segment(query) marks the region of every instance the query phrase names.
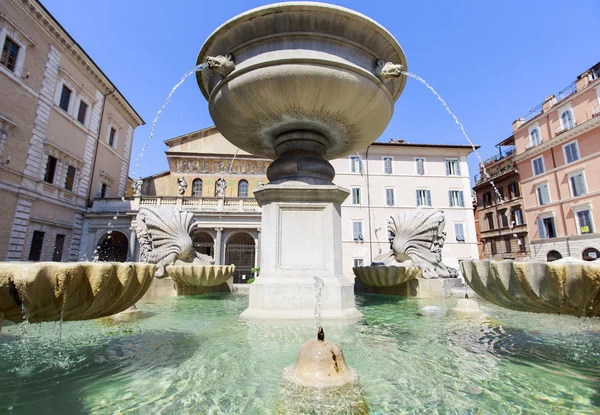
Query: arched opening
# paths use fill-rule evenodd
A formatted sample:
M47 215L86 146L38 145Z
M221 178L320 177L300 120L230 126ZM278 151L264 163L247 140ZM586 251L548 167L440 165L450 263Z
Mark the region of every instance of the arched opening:
M214 258L214 241L211 235L206 232L201 231L197 231L193 233L192 238L194 248L197 253L207 255Z
M588 248L583 251L582 255L582 259L586 261L593 261L600 258L600 252L598 249L594 248Z
M230 237L226 244L225 253L225 264L234 264L236 268L233 275L233 283L246 283L248 279L252 278L253 276L251 269L255 266L255 242L252 236L246 233L239 233Z
M98 260L102 262L124 262L127 260L128 248L128 239L123 233L116 231L109 231L100 238L98 253Z
M547 253L547 261L550 262L555 261L562 258L562 256L559 252L555 250L552 250Z
M245 180L243 179L238 182L238 198L247 198L248 196L248 182Z
M194 179L192 183L192 196L195 197L202 197L203 184L202 179Z

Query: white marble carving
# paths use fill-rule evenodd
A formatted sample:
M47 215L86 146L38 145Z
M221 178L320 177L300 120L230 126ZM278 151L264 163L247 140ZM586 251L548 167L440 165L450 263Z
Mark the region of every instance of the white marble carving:
M227 185L225 180L223 178L219 178L216 182L216 196L219 197L225 197Z
M142 195L142 191L143 181L141 178L139 178L134 182L133 187L133 196L138 197Z
M178 192L179 196L183 196L184 195L188 185L184 177L180 177L177 179L178 185Z
M376 66L375 75L384 83L386 83L393 79L400 77L403 69L403 65L399 64L394 64L391 62L384 62L383 60L379 60L377 68Z
M207 57L206 62L211 70L219 74L223 78L227 77L235 68L235 65L232 59L232 56L228 54L224 56L220 55L213 57Z

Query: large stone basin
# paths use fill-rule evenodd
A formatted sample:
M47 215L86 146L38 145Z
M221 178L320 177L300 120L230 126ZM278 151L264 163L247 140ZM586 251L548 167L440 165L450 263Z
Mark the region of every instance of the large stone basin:
M155 265L143 263L76 262L72 263L44 262L31 263L23 262L0 262L0 326L3 318L15 322L23 322L25 313L29 322L86 320L109 316L123 311L134 305L145 293L151 284L155 270Z
M204 265L191 264L187 265L171 265L166 267L166 275L172 278L175 284L176 291L178 295L188 295L201 294L211 292L211 287L217 287L226 282L232 275L235 269L234 265L219 266L217 265Z
M354 267L353 271L356 277L360 279L366 285L377 287L388 287L397 286L421 276L421 271L416 267L383 266L365 266L363 267Z
M566 314L577 316L600 316L600 264L572 259L565 259L552 262L514 262L510 260L499 261L485 260L467 260L461 262L462 273L470 287L481 297L495 304L514 310L544 313Z

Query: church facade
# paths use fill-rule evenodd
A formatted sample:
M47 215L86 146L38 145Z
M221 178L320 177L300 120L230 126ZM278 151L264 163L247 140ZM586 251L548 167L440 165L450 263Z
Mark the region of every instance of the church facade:
M211 127L166 140L169 170L144 178L133 195L122 199L96 198L86 217L81 251L83 257L111 260L136 260L139 253L135 233L135 216L141 207L174 206L193 213L199 225L192 238L197 251L214 257L217 264L236 264L234 282L242 283L253 276L252 269L260 265L261 209L253 195L253 190L267 182L266 171L271 160L253 156L229 143L215 128ZM472 150L471 146L414 144L398 141L374 143L360 153L331 161L336 171L335 183L349 190L350 194L342 206L342 235L344 276L353 282L352 266L370 263L379 254L389 249L387 222L389 217L408 209L440 209L445 212L447 237L444 249L444 260L448 265L456 267L460 259L477 258L477 245L471 199L467 156Z

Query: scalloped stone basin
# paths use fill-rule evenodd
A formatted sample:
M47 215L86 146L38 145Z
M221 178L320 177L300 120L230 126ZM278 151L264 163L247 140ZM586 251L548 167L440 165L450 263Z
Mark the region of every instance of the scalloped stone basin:
M421 276L421 273L419 269L414 267L380 266L368 266L364 267L354 267L353 269L354 275L367 285L378 287L388 287L400 285L406 282Z
M514 262L510 260L499 261L483 260L467 260L461 262L462 273L470 287L481 297L495 304L514 310L544 313L567 314L577 316L600 316L600 264L572 259L564 259L553 262Z
M22 322L26 313L29 322L66 321L93 319L112 315L123 311L134 305L145 293L151 284L155 270L155 265L144 263L75 262L71 263L49 262L2 262L0 266L0 327L3 318L15 322Z
M197 265L191 264L189 265L171 265L166 267L166 276L171 277L174 281L176 290L178 295L185 295L200 294L212 291L205 288L215 287L225 283L232 275L235 269L235 265Z

